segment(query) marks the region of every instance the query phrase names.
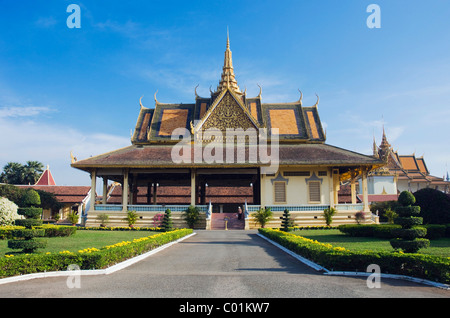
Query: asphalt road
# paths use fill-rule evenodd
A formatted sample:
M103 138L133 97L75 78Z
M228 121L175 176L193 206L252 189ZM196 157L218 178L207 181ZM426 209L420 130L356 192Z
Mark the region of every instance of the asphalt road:
M200 230L193 236L153 255L135 264L109 275L80 276L79 286L68 287L68 277L39 278L27 281L9 283L0 285L0 297L16 297L75 298L79 297L138 298L148 297L155 298L260 298L321 298L325 297L338 298L429 298L450 298L450 291L402 280L390 279L381 279L380 288L367 288L366 278L356 277L326 276L310 268L257 235L257 231L208 231Z

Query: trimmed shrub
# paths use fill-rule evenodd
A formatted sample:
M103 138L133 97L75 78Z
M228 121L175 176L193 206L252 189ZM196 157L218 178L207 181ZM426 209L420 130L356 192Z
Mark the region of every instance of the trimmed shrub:
M393 223L401 225L401 229L394 229L392 232L397 238L390 241L391 245L394 249L400 249L407 253L417 253L419 249L429 247L429 240L424 238L427 232L426 228L415 226L422 224L422 218L413 216L420 214L420 207L411 205L416 202L414 195L408 191L404 191L399 195L398 202L402 205L395 210L402 217L395 218Z
M287 232L294 226L294 222L291 218L290 213L288 209L285 209L282 217L279 218L283 221L281 221L281 230Z
M173 228L173 224L171 216L171 211L170 209L166 209L165 212L162 224L162 229L165 231L171 231Z
M27 219L19 219L15 221L15 225L24 226L26 229L17 229L12 231L12 235L15 239L8 240L8 247L12 249L22 249L22 253L33 253L39 248L44 248L46 245L46 241L35 239L35 237L42 237L46 231L33 229L34 226L42 225L42 220L39 219L42 213L42 208L35 207L41 203L39 195L35 190L31 189L24 193L21 199L23 206L18 209L18 214L23 216Z
M72 235L76 233L78 227L74 226L57 225L51 224L47 224L45 225L39 226L39 228L44 230L45 232L44 236L47 237L67 237Z

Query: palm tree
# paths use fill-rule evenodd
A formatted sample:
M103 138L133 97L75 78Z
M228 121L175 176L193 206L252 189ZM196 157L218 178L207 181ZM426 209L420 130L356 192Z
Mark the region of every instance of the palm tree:
M24 172L24 183L27 184L35 184L39 179L44 169L44 168L42 163L37 161L27 161L27 165L23 166Z
M43 171L43 164L37 161L27 161L26 166L16 162L9 162L4 166L3 171L0 176L0 182L11 184L35 184L39 178Z
M9 162L4 166L3 171L0 177L0 181L4 183L13 184L23 184L24 177L23 172L23 165L19 163L13 162Z

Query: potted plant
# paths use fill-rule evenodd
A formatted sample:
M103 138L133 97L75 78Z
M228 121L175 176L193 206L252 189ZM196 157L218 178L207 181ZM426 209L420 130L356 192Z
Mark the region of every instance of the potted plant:
M252 217L255 219L255 223L259 223L260 224L262 228L264 228L266 224L272 217L273 213L270 208L261 208L260 210L252 214Z
M130 228L134 227L133 226L136 222L139 216L136 212L137 211L131 210L133 211L127 211L127 216L123 219L127 221Z
M325 220L328 227L329 226L330 226L332 222L332 218L336 213L336 209L332 207L328 208L323 211Z
M106 223L107 224L109 220L109 216L107 214L103 213L102 213L97 216L97 220L100 221L100 227L106 227Z
M185 220L190 228L194 228L195 225L198 221L200 217L200 211L198 208L191 205L183 212L183 216Z
M73 211L70 214L69 212L68 218L69 222L74 226L78 223L79 217L77 213Z

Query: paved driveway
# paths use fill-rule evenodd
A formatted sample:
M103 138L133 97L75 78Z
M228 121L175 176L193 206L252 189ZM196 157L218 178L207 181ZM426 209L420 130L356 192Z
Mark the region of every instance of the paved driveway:
M256 231L200 231L193 236L120 271L108 275L80 276L80 288L67 288L67 277L42 278L0 285L0 297L138 297L203 298L207 297L234 298L270 298L285 297L289 298L310 297L349 297L353 298L366 297L450 297L450 291L405 281L382 279L380 289L368 289L365 278L329 276L318 273L258 236Z

